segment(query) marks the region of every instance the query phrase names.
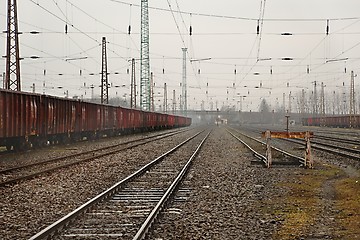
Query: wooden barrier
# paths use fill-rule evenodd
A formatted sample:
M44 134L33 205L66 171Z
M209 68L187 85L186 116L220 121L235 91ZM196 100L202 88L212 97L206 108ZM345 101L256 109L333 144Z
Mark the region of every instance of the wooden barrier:
M267 148L266 149L266 154L267 162L266 164L269 169L273 161L272 160L271 149L270 142L271 138L292 138L297 139L301 138L305 140L306 145L305 146L305 159L304 164L303 162L305 168L313 168L313 160L311 154L311 148L310 139L313 135L313 132L305 131L307 132L272 132L268 130L262 133L262 137L266 139Z

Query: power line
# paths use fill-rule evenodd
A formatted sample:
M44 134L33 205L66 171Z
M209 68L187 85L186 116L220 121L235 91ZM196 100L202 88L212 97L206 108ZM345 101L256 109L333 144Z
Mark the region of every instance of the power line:
M339 17L337 18L311 18L303 19L297 18L289 19L291 18L278 19L274 18L264 19L264 21L283 22L307 22L326 21L328 20L333 21L341 21L356 20L360 19L360 17ZM258 19L256 18L244 17L234 16L222 15L214 14L198 13L182 11L178 10L180 11L174 11L172 12L183 14L192 14L193 16L208 17L216 18L231 19L239 20L254 21L258 21ZM149 9L150 9L167 12L171 12L173 11L168 9L157 7L150 7L149 5ZM123 2L125 1L115 0L109 0L109 1L118 3L120 4L131 5L131 3ZM133 6L140 7L140 5L138 4L132 4Z

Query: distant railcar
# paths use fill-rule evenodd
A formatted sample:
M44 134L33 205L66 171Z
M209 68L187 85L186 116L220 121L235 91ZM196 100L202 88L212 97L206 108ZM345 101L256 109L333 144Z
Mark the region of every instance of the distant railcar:
M301 123L305 126L324 126L328 127L345 128L360 128L360 115L343 115L339 116L319 117L313 117L303 118Z
M127 134L135 132L159 130L169 128L183 127L191 125L191 118L166 114L162 113L150 112L134 109L92 103L44 95L4 90L0 88L0 146L5 146L8 150L13 149L22 149L32 146L41 146L51 143L74 141L85 138L89 139L93 139L101 137L105 135L110 136L122 134Z

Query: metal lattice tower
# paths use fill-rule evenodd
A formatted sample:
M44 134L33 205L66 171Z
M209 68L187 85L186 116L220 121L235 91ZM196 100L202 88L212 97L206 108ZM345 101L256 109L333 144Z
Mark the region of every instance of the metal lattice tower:
M184 115L188 114L187 113L187 83L186 66L186 60L187 48L182 48L183 54L183 68L182 85L182 89L181 108L182 106L181 110L182 110Z
M8 0L8 7L7 38L7 43L6 64L5 85L5 89L17 91L21 91L20 78L20 66L19 47L19 43L18 34L19 36L18 28L17 11L17 7L16 0Z
M107 62L106 43L106 39L104 36L102 39L102 62L101 81L101 103L106 104L108 104L109 101L108 96L108 86L109 88L108 81Z
M148 4L148 0L141 0L141 56L140 79L140 105L141 109L148 111L150 110L150 94L151 96L150 87L150 70L149 47L149 23Z
M132 65L131 82L131 108L136 108L136 86L135 69L135 60L136 59L132 58Z

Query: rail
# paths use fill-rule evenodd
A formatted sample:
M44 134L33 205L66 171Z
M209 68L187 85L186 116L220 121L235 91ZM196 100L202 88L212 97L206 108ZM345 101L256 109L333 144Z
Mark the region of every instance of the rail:
M135 172L114 185L107 190L90 200L81 206L70 213L49 226L30 238L30 240L48 239L52 237L58 233L62 229L68 225L78 217L93 208L95 205L108 199L114 195L127 183L133 180L149 170L153 166L158 163L164 158L175 151L188 142L193 139L204 131L203 130L190 137L184 141L150 162ZM192 160L195 156L203 143L210 133L206 135L206 136L197 149L178 176L174 182L178 182L172 184L167 191L166 190L167 195L161 198L161 203L158 203L141 228L138 233L139 239L141 239L148 230L156 218L159 213L171 194L176 188L177 184L181 183L181 179L185 174Z
M265 156L257 152L253 149L247 144L242 140L236 136L227 129L226 129L232 136L241 142L248 148L252 151L255 157L263 161L266 166L268 166L269 165L268 160ZM292 158L297 160L302 164L304 165L306 161L305 160L305 159L283 150L273 146L270 148L281 153ZM246 134L242 133L237 130L233 128L230 128L234 131L242 135L259 143L263 145L265 145L267 144L263 142Z

